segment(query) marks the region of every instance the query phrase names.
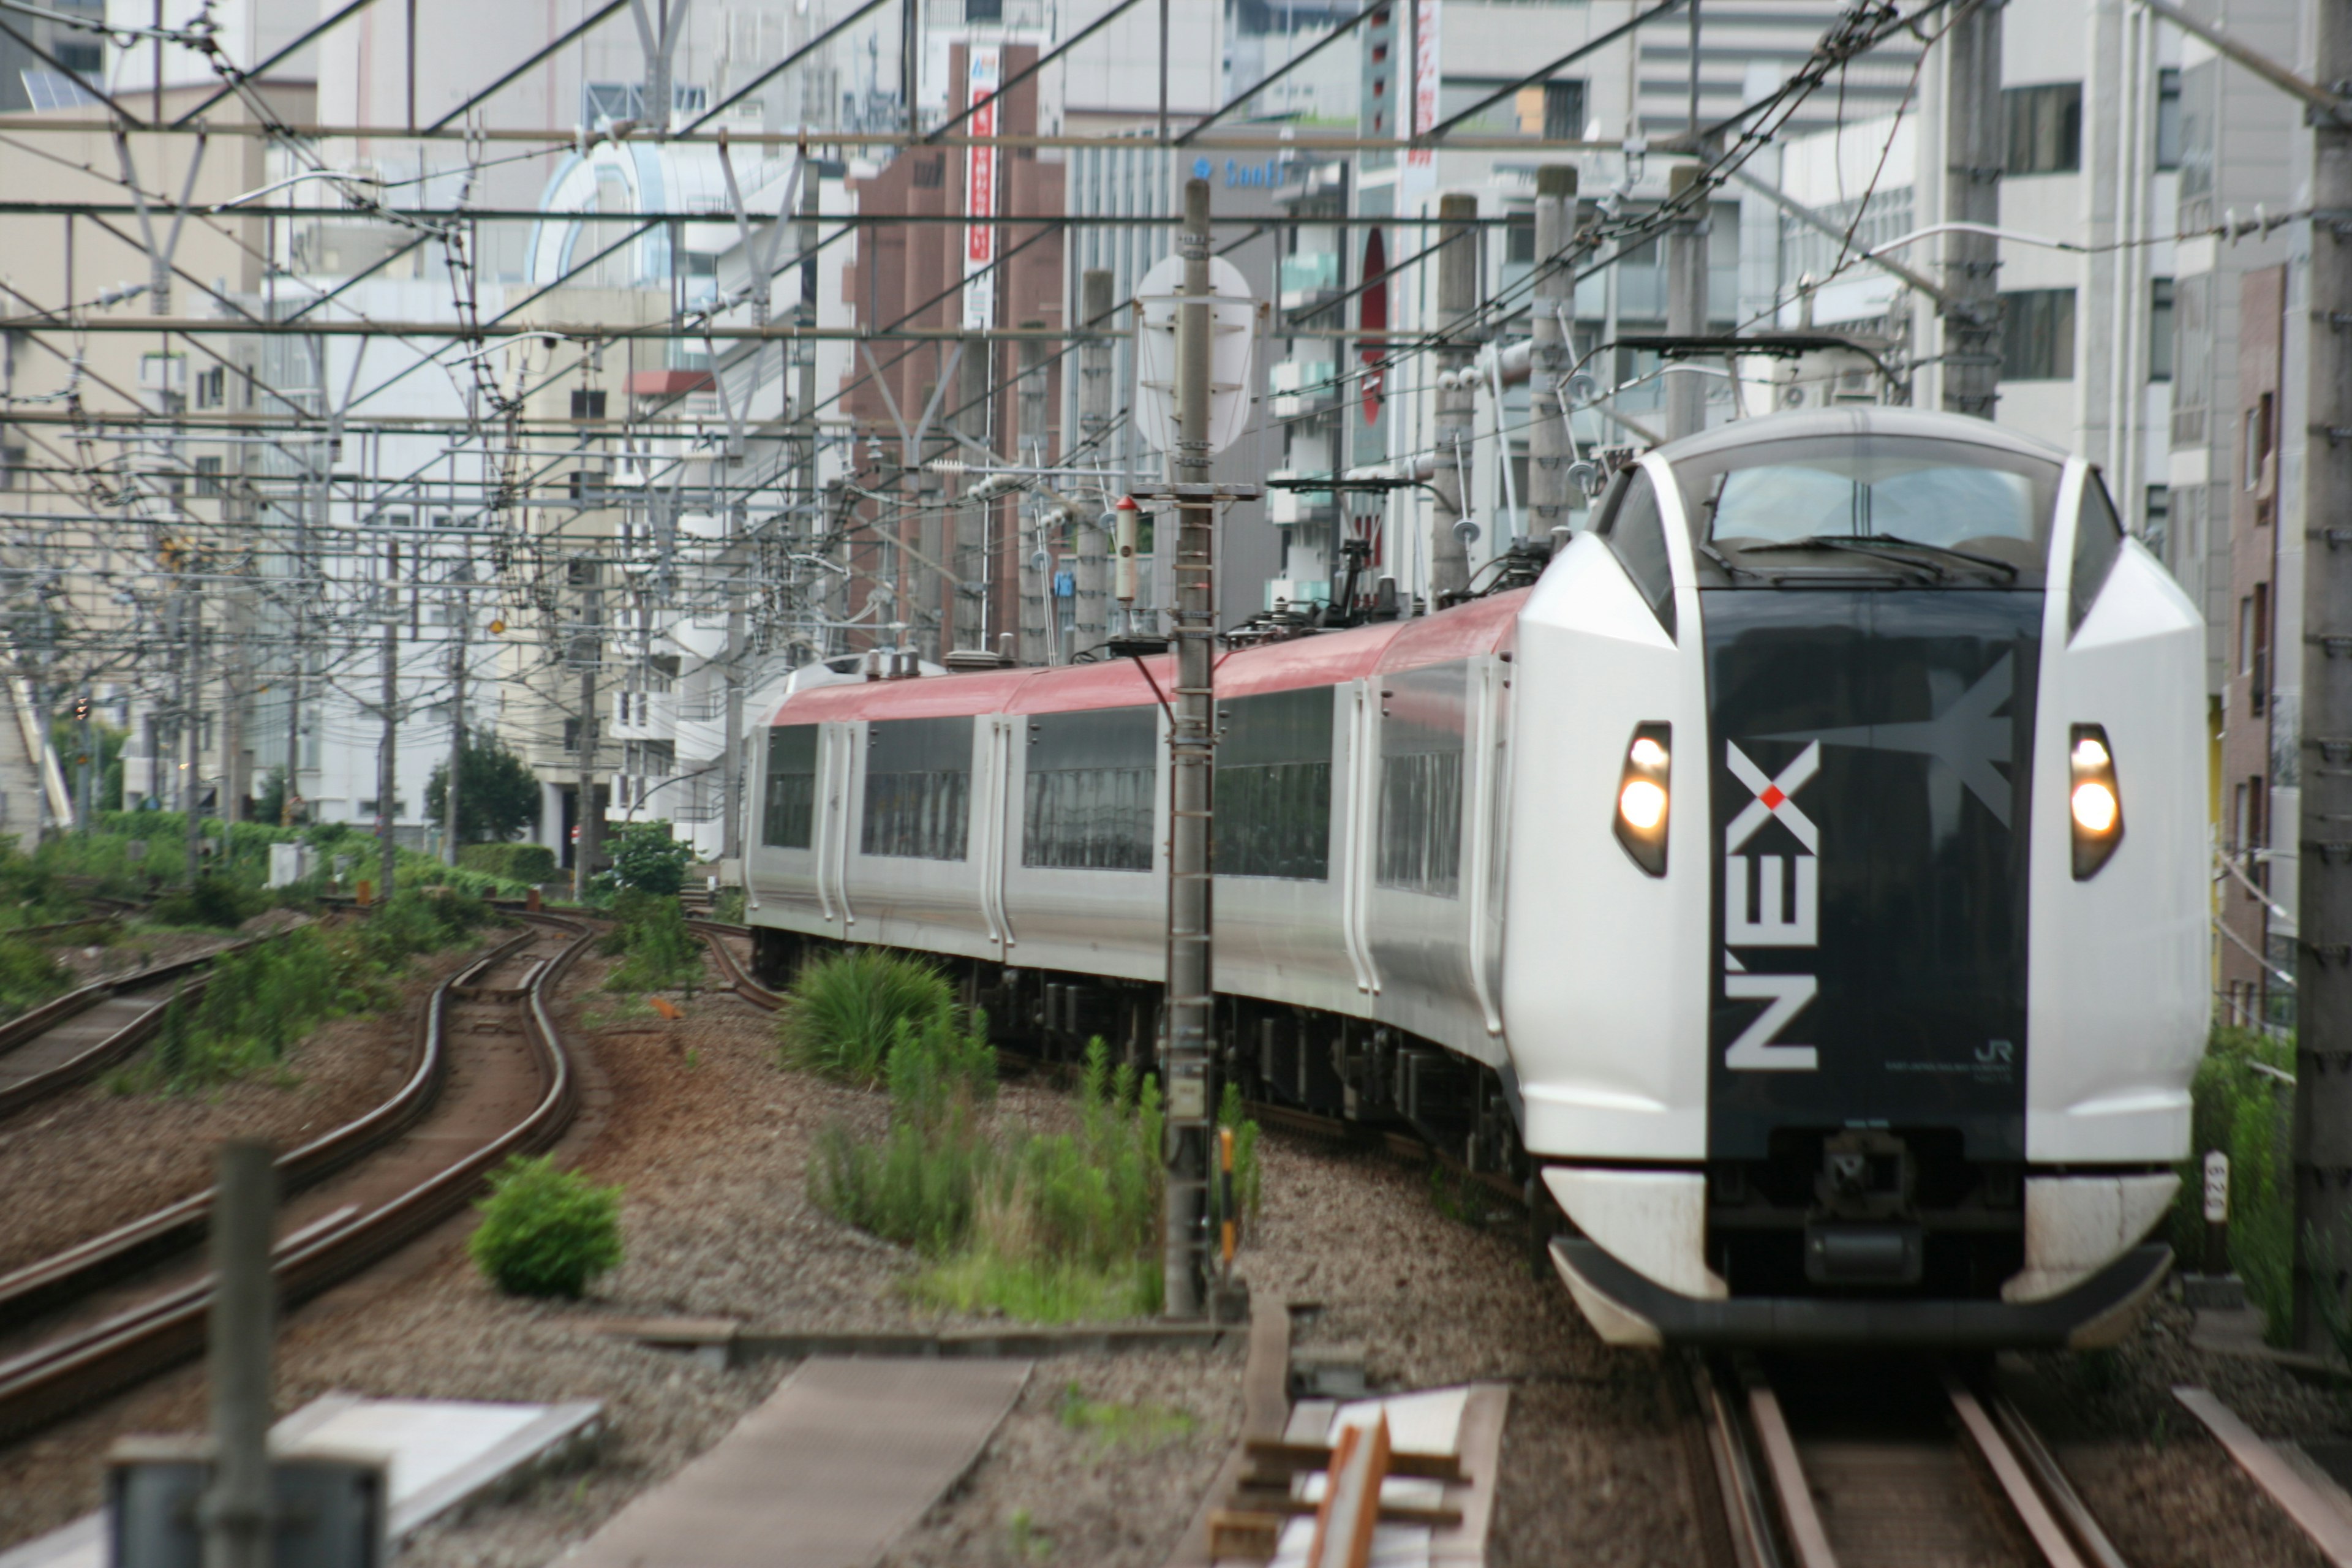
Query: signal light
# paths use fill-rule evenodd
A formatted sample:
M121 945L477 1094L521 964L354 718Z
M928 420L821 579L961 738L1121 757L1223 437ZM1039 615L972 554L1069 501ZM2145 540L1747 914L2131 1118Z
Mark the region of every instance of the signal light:
M1617 794L1614 818L1615 837L1636 864L1651 877L1664 877L1666 869L1666 848L1671 801L1671 724L1647 722L1637 725L1627 749Z
M2071 730L2069 810L2071 818L2073 877L2080 882L2096 874L2111 857L2124 834L2123 814L2112 752L2101 725L2074 725Z

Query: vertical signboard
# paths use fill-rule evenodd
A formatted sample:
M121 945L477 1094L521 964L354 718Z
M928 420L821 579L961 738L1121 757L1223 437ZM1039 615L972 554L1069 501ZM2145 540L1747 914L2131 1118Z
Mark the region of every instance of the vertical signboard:
M1442 0L1417 0L1413 20L1411 135L1424 133L1439 122L1442 73L1440 53ZM1419 145L1406 150L1399 179L1402 202L1408 205L1433 192L1436 182L1435 148Z
M992 221L996 205L1000 151L992 146L970 146L966 151L964 212L968 219L965 230L962 327L967 331L986 331L994 325L996 291L994 272L990 269L996 258L996 230ZM997 134L1000 102L980 102L997 91L1001 78L1001 49L993 46L971 46L968 55L966 107L978 105L964 126L967 134L978 140Z

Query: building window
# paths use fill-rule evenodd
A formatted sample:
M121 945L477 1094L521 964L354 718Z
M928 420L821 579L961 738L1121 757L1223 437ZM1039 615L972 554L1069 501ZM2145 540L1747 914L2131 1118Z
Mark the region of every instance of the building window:
M584 389L575 388L570 392L570 417L575 420L600 420L606 417L607 393L602 389Z
M2181 73L2178 68L2160 68L2158 73L2155 136L2156 167L2161 171L2176 170L2180 166L2182 142L2182 105Z
M581 721L576 717L569 717L562 721L562 750L567 753L576 753L580 751Z
M2252 599L2252 649L2248 667L2250 712L2258 715L2265 711L2270 662L2268 638L2270 614L2268 584L2256 584Z
M2170 524L2170 491L2168 486L2151 485L2145 489L2143 539L2147 548L2161 560L2168 560L2167 553Z
M196 478L195 495L201 498L218 498L223 492L221 479L223 460L219 456L197 457L194 461Z
M217 366L199 372L196 380L196 406L201 407L218 407L224 404L226 390L226 368Z
M870 722L860 849L865 855L961 861L966 858L973 723L969 715L947 718Z
M2075 291L2072 289L2020 291L2002 294L2002 381L2071 380L2074 372Z
M1157 708L1133 708L1033 716L1029 721L1024 804L1024 866L1149 871L1152 868L1155 788L1158 752Z
M2005 89L2002 94L2005 125L2005 172L2014 176L2079 171L2080 164L2082 86L2078 82Z
M1467 668L1457 664L1390 676L1382 679L1381 767L1377 880L1383 886L1448 898L1458 896Z
M1328 873L1333 690L1328 686L1234 700L1220 707L1221 731L1215 757L1216 811L1213 865L1218 875L1325 880Z
M28 471L29 448L20 445L0 445L0 491L29 487L25 477Z
M2173 379L2174 361L2174 282L2169 277L2151 279L2149 360L2149 381L2168 382Z

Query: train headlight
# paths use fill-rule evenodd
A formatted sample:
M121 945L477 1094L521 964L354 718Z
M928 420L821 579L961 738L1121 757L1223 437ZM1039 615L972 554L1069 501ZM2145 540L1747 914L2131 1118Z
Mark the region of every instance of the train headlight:
M1627 749L1617 794L1613 825L1617 839L1639 867L1651 877L1663 877L1666 869L1666 846L1671 800L1671 725L1663 723L1638 724Z
M2072 728L2069 758L2073 874L2078 881L2093 877L2107 862L2124 835L2123 814L2112 752L2101 725L2076 725Z

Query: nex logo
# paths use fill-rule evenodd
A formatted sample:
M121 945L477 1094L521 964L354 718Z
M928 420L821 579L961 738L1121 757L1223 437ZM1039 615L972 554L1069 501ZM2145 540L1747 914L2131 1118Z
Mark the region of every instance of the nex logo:
M1725 993L1727 999L1764 1001L1768 1004L1727 1049L1725 1066L1732 1070L1818 1070L1818 1051L1812 1045L1774 1044L1774 1037L1817 995L1818 977L1809 973L1749 973L1731 951L1734 947L1814 948L1818 945L1819 832L1792 797L1820 771L1820 744L1813 742L1776 777L1768 775L1734 743L1727 742L1727 765L1754 796L1730 822L1725 835ZM1778 820L1803 849L1796 856L1741 854L1741 850L1768 820Z

